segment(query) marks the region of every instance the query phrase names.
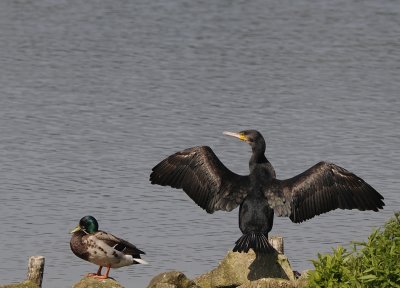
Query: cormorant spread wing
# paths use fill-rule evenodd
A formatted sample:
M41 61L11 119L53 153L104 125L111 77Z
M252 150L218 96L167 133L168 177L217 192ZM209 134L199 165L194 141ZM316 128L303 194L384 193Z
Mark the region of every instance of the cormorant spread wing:
M343 168L332 163L324 162L320 162L304 172L292 178L285 180L274 179L270 186L265 189L264 193L267 200L277 216L289 216L292 222L299 223L318 215L338 208L343 209L353 209L378 211L378 209L382 209L384 205L383 198L379 193L362 179Z
M151 183L176 188L182 188L194 202L209 213L212 213L217 210L231 211L239 205L248 194L249 177L236 174L229 170L217 157L210 147L206 146L198 146L181 151L174 154L165 159L153 168L150 177Z

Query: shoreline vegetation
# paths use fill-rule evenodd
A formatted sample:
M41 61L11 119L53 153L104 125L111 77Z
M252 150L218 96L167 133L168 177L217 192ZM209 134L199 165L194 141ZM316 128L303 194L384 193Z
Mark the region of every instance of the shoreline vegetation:
M248 253L241 253L229 251L216 268L193 279L188 279L182 272L176 271L164 272L154 276L146 288L212 288L216 287L261 288L279 287L283 288L322 287L336 287L340 288L355 287L400 287L400 230L400 212L398 212L380 228L374 230L365 242L353 242L351 251L340 246L332 250L332 253L318 254L318 258L312 261L315 269L302 272L299 278L290 266L289 260L283 253L283 237L271 237L270 241L280 253L256 255L251 249ZM0 286L0 288L41 288L44 266L44 258L40 256L32 256L29 261L28 274L27 280L20 283ZM76 288L125 288L112 278L100 281L96 279L85 277L71 287Z
M371 287L385 287L389 288L400 287L400 210L380 228L373 231L368 238L368 240L363 242L352 242L353 246L351 252L340 246L333 250L331 254L318 255L318 259L312 261L315 268L309 274L308 280L310 288L325 287L335 287L339 288L356 287L364 288Z

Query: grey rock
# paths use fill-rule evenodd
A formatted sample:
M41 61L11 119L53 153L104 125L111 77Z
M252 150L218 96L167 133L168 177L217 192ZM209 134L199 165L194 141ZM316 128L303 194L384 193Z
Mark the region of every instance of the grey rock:
M245 284L249 286L251 282L266 278L277 278L285 280L290 283L290 282L295 280L294 274L289 263L288 259L285 255L276 253L272 254L260 254L256 255L252 249L247 253L229 252L215 269L194 279L197 285L203 288L222 287L238 287ZM269 287L267 286L259 286L262 287Z
M122 285L115 280L111 278L105 279L97 279L89 277L84 277L77 283L72 287L75 288L124 288Z
M187 278L186 275L181 272L176 271L173 271L169 272L165 272L158 275L153 278L147 288L199 288L195 283L195 282Z

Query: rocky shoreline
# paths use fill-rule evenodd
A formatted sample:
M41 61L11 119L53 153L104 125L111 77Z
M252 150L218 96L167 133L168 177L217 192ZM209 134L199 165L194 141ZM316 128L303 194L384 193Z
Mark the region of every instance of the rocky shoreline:
M231 288L235 287L242 288L270 288L274 287L287 288L298 288L305 287L307 283L306 279L302 277L297 279L290 265L288 258L283 254L276 253L272 254L256 254L251 250L247 253L241 253L229 251L217 267L212 270L193 279L189 279L184 273L177 271L170 271L161 273L155 276L146 288ZM104 288L108 287L119 288L124 288L119 283L111 279L100 281L89 278L83 278L80 282L74 285L73 288Z
M224 258L216 268L193 279L188 279L183 273L175 271L161 273L153 278L147 288L225 288L239 287L242 288L254 288L283 287L292 288L305 287L307 281L303 278L297 279L290 265L288 258L283 254L276 253L272 254L260 254L256 255L251 249L248 253L228 252Z
M301 277L297 278L293 270L287 257L283 254L283 240L280 236L275 239L269 239L275 248L282 253L277 252L270 254L256 254L252 249L247 253L241 253L229 251L216 267L210 271L190 280L184 273L177 271L169 271L158 274L148 284L147 288L237 288L273 288L277 287L284 288L301 288L307 285L306 272ZM71 287L76 288L125 288L114 279L101 280L85 277ZM0 288L40 288L41 280L36 285L31 281L25 281L21 283L2 286ZM129 287L136 287L133 282ZM30 266L29 270L32 270Z

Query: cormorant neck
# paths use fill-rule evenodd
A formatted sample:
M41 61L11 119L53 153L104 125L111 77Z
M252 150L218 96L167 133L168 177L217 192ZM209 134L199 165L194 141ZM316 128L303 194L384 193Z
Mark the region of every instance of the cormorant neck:
M260 142L254 144L256 145L251 145L252 149L252 155L250 161L250 162L257 163L263 163L268 162L267 157L266 159L265 154L266 146L264 141L260 141Z
M249 163L251 168L254 165L258 164L267 163L269 162L264 154L265 153L253 153L251 157Z
M268 163L268 161L264 153L265 153L265 143L260 143L263 145L256 145L252 146L252 152L253 152L249 162L250 169L251 171L253 167L254 169L254 165L265 163Z
M266 157L264 153L260 153L259 150L257 153L253 153L251 158L250 159L249 163L250 175L254 174L255 176L256 174L256 179L262 177L264 181L272 178L276 178L276 176L275 171L273 167Z

